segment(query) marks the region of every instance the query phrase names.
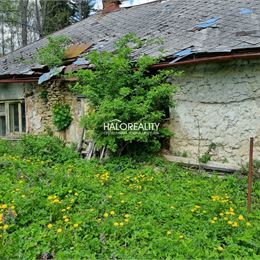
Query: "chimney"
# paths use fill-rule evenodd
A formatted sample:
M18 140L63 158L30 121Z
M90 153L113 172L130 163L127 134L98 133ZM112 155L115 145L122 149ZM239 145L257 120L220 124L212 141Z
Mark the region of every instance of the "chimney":
M103 6L103 13L109 13L120 9L120 4L122 3L118 0L102 0Z

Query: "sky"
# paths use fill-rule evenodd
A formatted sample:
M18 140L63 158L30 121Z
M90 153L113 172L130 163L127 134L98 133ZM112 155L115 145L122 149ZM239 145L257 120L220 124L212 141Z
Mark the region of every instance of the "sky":
M126 0L128 1L124 1L121 6L122 7L130 6L135 5L137 5L150 2L155 1L153 0ZM95 9L102 9L102 0L96 0L95 7Z

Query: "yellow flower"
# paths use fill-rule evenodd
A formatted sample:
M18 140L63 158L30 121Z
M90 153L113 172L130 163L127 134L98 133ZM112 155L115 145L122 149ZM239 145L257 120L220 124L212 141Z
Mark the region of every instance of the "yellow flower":
M73 194L76 196L80 195L76 192Z
M66 215L64 215L63 218L64 219L68 218L68 216Z
M223 219L227 221L229 219L227 217L223 217L225 218Z
M61 212L65 212L66 210L67 209L62 209Z
M114 224L113 225L117 227L118 225L119 227L119 223L118 222L114 222Z
M238 227L239 226L238 222L234 222L232 226L234 227Z
M250 222L246 222L246 226L251 226L251 223Z
M167 235L171 235L173 233L170 231L171 230L167 231Z
M7 208L7 204L2 204L1 207L2 209L6 209Z
M127 224L129 221L129 219L127 218L124 220Z
M129 218L129 214L125 214L124 216L125 218Z
M219 219L216 217L214 217L213 220L216 221Z
M226 222L230 225L232 225L234 223L231 221Z
M66 209L68 210L72 208L70 207L69 205Z
M229 212L234 212L234 210L231 206L229 210L231 211Z
M218 215L223 216L224 216L224 213L222 212Z
M243 221L244 219L243 215L239 215L238 220Z
M121 200L122 205L124 203L126 202L123 200Z
M57 233L61 233L62 232L62 228L58 228L57 231Z
M13 205L12 204L11 209L15 209L15 206Z
M215 221L213 220L209 221L212 223L210 224L215 224Z
M77 224L76 222L73 226L74 228L78 228L79 226L78 222Z
M110 213L113 217L115 215L115 211L110 211Z
M112 195L108 195L108 198L111 199L112 197Z
M179 238L179 239L183 239L184 237L184 235L180 235Z
M108 213L104 213L103 217L104 216L106 218L110 215Z
M51 229L53 225L52 224L48 224L47 226L50 230Z
M217 250L222 252L224 249L223 247L219 246L217 249Z
M64 222L69 222L69 220L70 219L66 218L65 217Z
M120 222L119 225L122 226L125 224L122 222Z
M3 230L7 230L9 227L8 223L7 225L6 223L3 227Z
M3 237L1 233L0 236L1 239Z
M196 206L194 207L198 209L202 207L198 205L195 205Z
M102 220L101 218L98 218L97 221L98 222L100 223Z

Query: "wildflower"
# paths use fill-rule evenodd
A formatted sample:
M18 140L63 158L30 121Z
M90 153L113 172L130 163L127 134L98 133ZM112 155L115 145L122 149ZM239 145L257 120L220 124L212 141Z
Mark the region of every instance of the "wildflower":
M63 218L64 219L68 218L68 216L64 215Z
M239 226L238 222L234 222L232 226L234 227L238 227Z
M243 221L244 219L243 215L239 215L238 220Z
M214 217L213 220L216 221L219 219L216 217Z
M198 209L202 207L198 205L195 205L196 206L194 207Z
M113 225L117 227L118 225L119 227L119 223L118 222L114 222L114 224Z
M61 212L65 212L66 210L67 209L62 209Z
M6 223L3 227L3 230L7 230L9 227L8 223L7 225Z
M66 218L65 217L64 222L69 222L69 220L70 219Z
M102 220L101 218L98 218L97 221L98 222L100 223Z
M246 226L251 226L251 223L250 222L246 222Z
M210 221L212 225L213 224L217 223L213 220Z
M173 233L170 231L171 230L167 231L167 235L171 235Z
M108 195L108 198L111 199L112 199L112 195Z
M229 212L234 212L234 210L231 206L229 210L231 211Z
M78 222L77 224L76 222L73 226L74 228L78 228L79 226Z
M121 200L122 205L124 203L126 202L123 200Z
M217 249L217 250L222 252L224 249L222 246L219 246Z
M129 219L127 218L124 220L127 224L129 221Z
M76 192L73 194L76 196L80 195Z
M57 233L61 233L62 232L62 228L58 228L57 231Z
M72 208L70 207L69 205L66 209L68 210Z
M46 226L50 229L51 229L53 225L51 223Z
M225 218L223 219L227 221L229 219L227 217L223 217Z
M2 204L1 207L2 209L6 209L7 208L7 204Z
M104 216L106 218L110 215L108 213L104 213L103 217Z
M125 224L122 222L120 222L119 225L122 226Z
M226 222L230 225L232 225L234 223L231 221Z
M11 209L15 209L15 206L13 205L12 204Z
M219 215L223 217L224 215L224 213L222 211Z
M184 237L184 235L180 235L179 238L179 239L183 239Z
M110 211L111 216L114 216L115 215L115 211Z

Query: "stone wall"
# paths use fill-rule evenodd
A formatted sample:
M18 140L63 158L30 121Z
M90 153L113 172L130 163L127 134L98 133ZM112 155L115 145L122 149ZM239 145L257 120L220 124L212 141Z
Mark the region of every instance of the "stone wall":
M171 109L171 128L175 134L171 141L171 151L177 155L187 154L189 157L198 158L205 154L210 146L215 143L216 147L212 152L213 154L212 160L240 164L248 161L249 143L249 137L255 137L255 159L260 160L260 61L256 60L249 61L237 61L215 64L205 64L182 68L184 72L184 76L178 79L179 91L175 97L176 101L176 107Z
M79 143L82 133L82 129L80 126L80 117L84 114L85 108L84 100L78 98L74 95L68 90L68 86L63 82L57 81L53 81L43 85L35 85L33 89L27 92L25 96L26 106L26 112L27 132L35 134L48 133L52 133L55 135L68 142ZM59 103L70 104L73 120L69 128L64 131L58 132L56 128L52 122L52 108L54 104Z

